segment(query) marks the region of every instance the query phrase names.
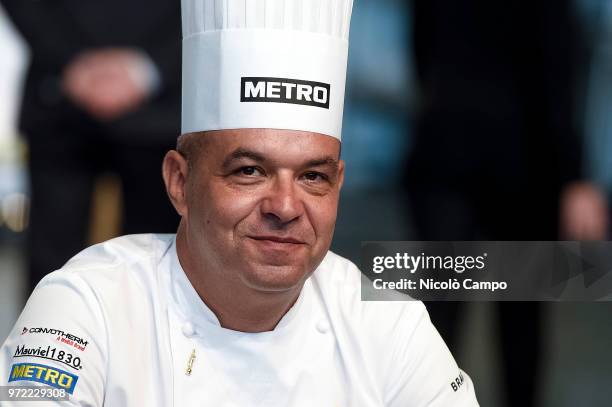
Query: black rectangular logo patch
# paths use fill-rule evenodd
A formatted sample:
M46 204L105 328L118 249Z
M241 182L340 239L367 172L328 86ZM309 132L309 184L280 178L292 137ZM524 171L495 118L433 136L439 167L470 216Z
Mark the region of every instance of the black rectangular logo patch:
M241 77L241 102L267 102L296 104L312 106L329 109L330 85L325 83L284 78L256 77Z

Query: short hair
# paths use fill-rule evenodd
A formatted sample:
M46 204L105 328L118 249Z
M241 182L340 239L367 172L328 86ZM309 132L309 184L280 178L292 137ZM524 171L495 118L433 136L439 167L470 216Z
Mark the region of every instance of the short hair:
M207 143L207 137L205 137L205 132L196 132L184 134L179 136L177 142L176 149L187 161L190 169L196 165L201 157Z

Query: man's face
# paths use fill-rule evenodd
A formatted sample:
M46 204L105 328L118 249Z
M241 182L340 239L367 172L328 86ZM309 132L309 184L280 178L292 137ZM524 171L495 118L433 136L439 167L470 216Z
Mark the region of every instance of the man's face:
M330 246L335 224L340 189L343 179L343 162L339 160L340 142L334 138L314 133L265 129L240 129L208 132L198 137L208 137L199 157L190 169L185 189L186 210L183 216L190 248L200 267L208 272L223 273L223 277L259 291L283 291L299 287L321 262Z

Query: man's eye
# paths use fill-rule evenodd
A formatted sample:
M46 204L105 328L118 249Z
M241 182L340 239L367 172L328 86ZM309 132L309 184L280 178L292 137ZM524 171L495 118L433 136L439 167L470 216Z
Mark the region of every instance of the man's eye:
M236 172L236 174L241 175L250 176L254 176L261 175L261 171L256 167L252 166L248 166L240 168Z
M312 172L306 172L303 176L305 180L313 182L316 181L325 181L329 178L324 174L320 173L311 171Z

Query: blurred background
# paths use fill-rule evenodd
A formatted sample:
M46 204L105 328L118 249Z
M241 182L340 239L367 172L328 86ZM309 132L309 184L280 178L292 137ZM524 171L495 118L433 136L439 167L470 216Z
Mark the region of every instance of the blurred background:
M343 154L348 170L332 249L358 263L361 240L548 240L609 239L609 199L612 193L612 0L549 0L494 3L481 0L355 0L353 16L343 134ZM41 276L60 266L85 246L125 233L172 232L178 221L165 199L159 168L164 151L173 146L180 127L180 16L176 0L110 1L95 5L69 1L0 0L0 299L0 342L6 337L32 288ZM439 303L427 305L432 318L462 367L473 378L481 406L529 407L610 406L612 399L612 303Z

